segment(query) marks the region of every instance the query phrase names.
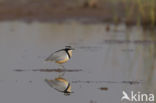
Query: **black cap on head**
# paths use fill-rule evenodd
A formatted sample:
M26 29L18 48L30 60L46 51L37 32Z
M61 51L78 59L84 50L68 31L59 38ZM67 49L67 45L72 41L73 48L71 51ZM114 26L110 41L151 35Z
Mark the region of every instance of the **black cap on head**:
M76 50L70 46L65 46L65 49Z

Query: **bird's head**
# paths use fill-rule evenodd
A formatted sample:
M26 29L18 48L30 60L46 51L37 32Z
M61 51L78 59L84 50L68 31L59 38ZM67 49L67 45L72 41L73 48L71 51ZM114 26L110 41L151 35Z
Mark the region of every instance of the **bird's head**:
M65 49L68 50L74 50L76 49L70 46L65 46Z

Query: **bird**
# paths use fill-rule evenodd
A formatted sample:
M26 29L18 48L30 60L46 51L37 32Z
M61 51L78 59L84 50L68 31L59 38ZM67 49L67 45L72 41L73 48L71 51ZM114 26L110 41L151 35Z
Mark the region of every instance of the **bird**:
M50 56L45 59L45 61L54 61L59 64L61 64L67 62L72 56L72 51L75 50L75 49L70 46L65 46L65 48L63 49L58 50L51 54Z
M44 60L47 61L49 61L54 62L61 65L61 68L62 66L64 70L65 69L63 65L61 64L65 63L71 59L72 55L72 51L75 50L75 49L70 46L65 46L65 48L63 49L58 50L53 53L48 57Z
M53 80L45 79L45 82L51 87L55 89L59 92L65 93L63 94L66 96L67 96L71 94L72 93L73 93L71 90L71 86L69 82L65 79L61 77L58 77Z

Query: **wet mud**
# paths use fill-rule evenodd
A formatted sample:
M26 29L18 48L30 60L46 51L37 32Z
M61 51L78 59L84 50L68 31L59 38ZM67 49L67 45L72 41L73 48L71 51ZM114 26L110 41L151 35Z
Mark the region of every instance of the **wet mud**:
M33 70L29 69L16 69L12 71L19 72L25 72L29 71L38 72L36 71L43 72L79 72L83 70L81 69L31 69Z

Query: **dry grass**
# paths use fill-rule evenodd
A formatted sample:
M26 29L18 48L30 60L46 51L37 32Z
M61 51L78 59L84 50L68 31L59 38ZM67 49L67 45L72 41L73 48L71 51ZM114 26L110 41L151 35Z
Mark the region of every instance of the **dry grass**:
M155 0L134 0L136 1L132 0L130 4L128 4L130 5L126 4L127 2L129 0L123 0L123 1L125 4L126 6L127 5L126 8L126 13L125 11L126 15L125 14L127 22L127 23L131 21L133 18L137 18L136 20L136 24L139 25L147 25L154 26L156 23L156 19L155 21L156 15L156 4Z

